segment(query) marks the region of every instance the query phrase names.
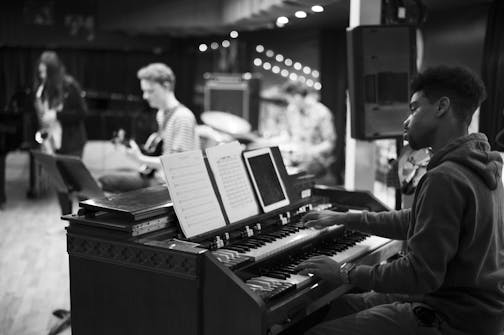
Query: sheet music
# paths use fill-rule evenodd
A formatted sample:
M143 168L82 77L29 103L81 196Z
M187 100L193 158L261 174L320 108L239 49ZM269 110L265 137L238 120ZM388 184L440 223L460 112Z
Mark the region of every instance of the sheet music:
M212 171L227 215L230 223L244 219L259 213L259 209L241 156L242 149L238 141L220 145L206 149L208 161Z
M225 226L226 224L214 190L211 183L208 171L205 165L202 153L200 150L191 151L161 156L161 162L174 208L184 235L188 238L197 235Z

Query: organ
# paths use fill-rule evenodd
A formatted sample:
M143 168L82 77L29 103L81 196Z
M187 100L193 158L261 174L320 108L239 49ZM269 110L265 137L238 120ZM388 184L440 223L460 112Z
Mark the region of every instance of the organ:
M363 264L376 264L398 254L402 247L401 242L348 230L341 226L333 226L320 230L304 227L299 220L309 210L330 209L344 211L351 209L385 210L385 206L366 192L354 192L314 184L309 175L287 175L283 166L281 175L289 191L290 204L186 239L181 230L171 202L167 200L168 189L164 186L124 194L114 198L81 202L81 211L63 218L69 222L67 229L67 247L69 255L72 325L72 334L247 334L254 335L279 334L328 304L332 300L352 288L348 285L333 287L310 275L304 276L295 272L294 267L302 261L314 255L326 255L340 262L352 261ZM152 211L135 211L142 214L139 222L130 223L135 213L105 212L118 203L131 203L136 200L136 207L152 208ZM136 225L148 226L150 213L153 217L169 216L168 223L142 234L132 234L130 227ZM111 213L116 213L121 219L109 220ZM276 151L275 160L279 159Z

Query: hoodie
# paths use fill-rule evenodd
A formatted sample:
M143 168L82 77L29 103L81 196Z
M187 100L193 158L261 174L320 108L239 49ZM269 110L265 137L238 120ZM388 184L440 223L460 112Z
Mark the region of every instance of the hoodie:
M454 328L472 334L499 334L504 328L504 191L501 179L502 159L499 153L490 151L490 146L484 134L471 134L455 140L443 148L432 157L427 168L427 172L419 182L411 209L381 213L365 213L360 220L346 226L349 228L364 231L377 235L395 238L405 237L406 243L406 255L387 264L371 266L358 266L352 271L351 280L358 287L389 293L408 293L416 301L425 303L433 308Z

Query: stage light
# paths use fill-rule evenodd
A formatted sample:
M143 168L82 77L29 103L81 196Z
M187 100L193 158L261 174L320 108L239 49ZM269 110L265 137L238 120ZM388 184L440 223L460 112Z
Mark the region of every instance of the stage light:
M320 74L319 75L319 71L315 70L313 70L311 74L314 78L318 78Z
M284 64L287 66L292 66L293 63L291 59L287 58L284 60Z
M210 49L216 50L219 46L220 45L216 42L212 42L210 46L212 48Z
M230 32L230 37L233 38L237 38L239 35L240 34L236 31L234 30Z
M311 8L312 11L318 13L319 13L324 11L324 7L320 5L313 5Z
M203 43L199 45L199 51L201 52L205 52L208 48L206 44Z
M278 74L280 71L280 67L276 65L272 67L272 71L273 73Z
M281 76L286 77L288 77L289 73L289 71L285 69L281 70Z
M298 75L295 73L290 73L289 78L290 80L295 81L298 79Z
M307 66L306 65L303 69L303 72L308 75L309 73L310 75L311 69L311 68Z
M301 70L302 66L299 62L295 62L294 65L294 69L299 70Z
M283 55L279 54L277 54L275 58L277 60L275 61L282 62L284 59Z
M306 78L305 77L301 75L301 76L298 77L298 80L301 82L305 82L306 80Z
M320 82L315 82L314 85L313 85L316 90L321 90L322 86Z
M256 48L256 52L261 53L264 51L264 47L261 45L257 45Z
M306 85L310 87L312 87L314 83L313 80L309 79L306 81Z
M266 56L271 58L272 57L274 56L274 52L271 50L267 50L265 54L266 54Z
M253 62L254 65L257 66L261 66L262 64L262 60L259 58L255 58Z
M296 11L294 15L298 18L305 18L307 17L307 13L303 11Z
M271 68L271 64L268 62L264 62L263 64L263 68L266 70L270 70Z
M225 48L229 47L230 45L230 41L228 40L223 40L222 42L222 46Z

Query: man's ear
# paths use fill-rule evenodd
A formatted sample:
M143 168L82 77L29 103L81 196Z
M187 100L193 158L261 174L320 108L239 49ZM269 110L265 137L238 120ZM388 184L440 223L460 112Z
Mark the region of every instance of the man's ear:
M449 97L443 96L438 101L438 108L435 115L439 117L442 116L450 109L451 105L451 101Z
M172 84L170 82L166 81L162 83L162 86L165 88L170 89L168 90L172 91Z

